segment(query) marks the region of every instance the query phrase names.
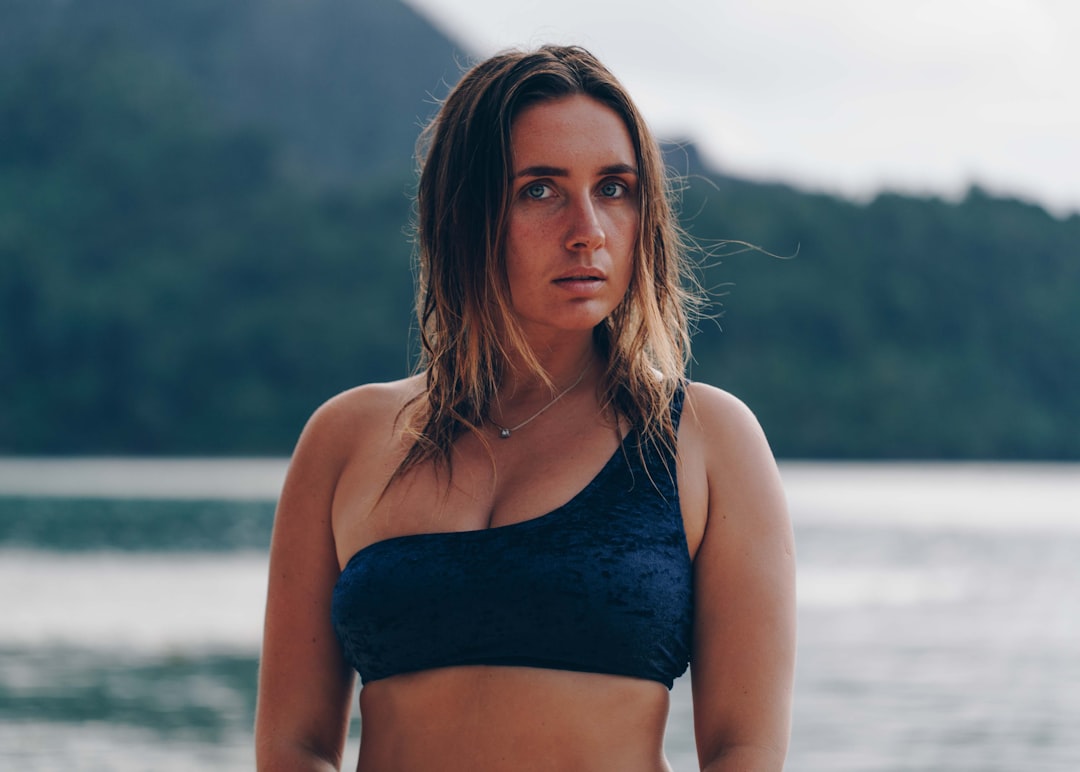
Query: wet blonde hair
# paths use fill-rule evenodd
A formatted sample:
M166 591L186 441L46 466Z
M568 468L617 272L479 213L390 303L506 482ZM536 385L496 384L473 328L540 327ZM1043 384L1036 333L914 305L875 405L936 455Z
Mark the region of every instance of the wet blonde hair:
M518 353L526 369L551 382L526 340L512 310L504 256L512 176L511 130L515 117L528 105L583 94L613 110L624 122L634 148L638 172L639 225L629 289L619 306L592 331L596 350L606 364L599 386L599 400L648 439L675 446L670 404L689 359L688 311L695 297L683 287L687 277L684 241L671 205L668 179L659 147L625 89L593 55L579 47L546 46L532 52L506 51L468 69L421 136L418 155L422 162L417 197L418 284L417 305L421 351L418 368L426 374L426 389L413 403L425 400L410 423L414 442L394 477L429 459L449 464L451 445L464 430L479 432L511 357L508 350Z

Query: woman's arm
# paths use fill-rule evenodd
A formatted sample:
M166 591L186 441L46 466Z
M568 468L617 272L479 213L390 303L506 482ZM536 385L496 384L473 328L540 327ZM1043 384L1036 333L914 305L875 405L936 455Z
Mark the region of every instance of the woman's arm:
M789 738L795 647L795 572L793 536L776 464L757 420L741 402L722 391L696 383L689 388L708 485L705 533L695 558L695 619L693 659L691 664L697 749L703 771L761 772L782 770Z
M255 731L257 769L261 772L339 770L348 726L354 676L344 660L330 620L331 592L340 572L331 527L331 507L335 486L346 455L341 431L340 406L332 400L317 411L304 429L293 456L276 512L271 544L267 606L260 669Z

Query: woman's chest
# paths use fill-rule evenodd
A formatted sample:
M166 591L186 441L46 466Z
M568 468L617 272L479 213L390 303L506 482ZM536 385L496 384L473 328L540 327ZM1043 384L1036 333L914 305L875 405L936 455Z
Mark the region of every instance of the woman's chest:
M449 468L429 462L388 483L393 472L356 458L346 466L335 491L332 518L334 535L340 565L365 547L383 541L417 534L464 532L504 527L539 518L575 500L626 452L613 430L609 429L553 443L526 444L513 437L515 444L495 438L486 446L475 438L466 437L455 446Z

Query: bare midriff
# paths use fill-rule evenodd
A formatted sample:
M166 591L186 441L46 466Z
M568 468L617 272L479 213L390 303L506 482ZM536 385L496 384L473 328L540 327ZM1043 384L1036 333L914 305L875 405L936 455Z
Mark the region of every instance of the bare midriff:
M362 689L360 699L362 732L357 772L552 772L671 772L663 754L663 740L669 705L669 691L659 682L627 677L534 668L477 666L447 668L397 676L370 683Z

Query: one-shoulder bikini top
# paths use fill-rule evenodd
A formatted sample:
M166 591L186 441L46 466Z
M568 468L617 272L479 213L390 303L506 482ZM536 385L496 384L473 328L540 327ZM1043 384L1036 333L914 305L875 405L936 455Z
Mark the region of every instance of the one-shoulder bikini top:
M471 665L522 666L622 675L658 681L669 687L687 668L690 655L693 601L692 568L679 503L674 459L669 451L630 433L596 477L567 503L546 514L525 521L480 530L411 534L376 542L360 550L348 561L333 590L331 619L346 658L366 683L400 674L443 667ZM673 419L678 423L684 394L680 388L673 405Z

